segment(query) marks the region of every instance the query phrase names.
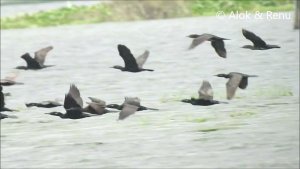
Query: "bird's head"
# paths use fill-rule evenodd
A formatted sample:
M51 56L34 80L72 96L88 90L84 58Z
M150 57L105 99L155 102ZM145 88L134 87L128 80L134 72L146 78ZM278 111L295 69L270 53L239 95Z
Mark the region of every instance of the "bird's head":
M180 101L186 103L191 103L192 100L190 99L184 99Z
M229 78L229 75L227 74L216 74L218 75L213 75L219 77Z
M26 53L22 55L21 58L26 59L30 57L29 53Z
M122 70L124 69L122 66L116 65L110 68L112 68Z
M192 38L197 38L201 35L195 34L190 34L192 35L188 35L187 37Z

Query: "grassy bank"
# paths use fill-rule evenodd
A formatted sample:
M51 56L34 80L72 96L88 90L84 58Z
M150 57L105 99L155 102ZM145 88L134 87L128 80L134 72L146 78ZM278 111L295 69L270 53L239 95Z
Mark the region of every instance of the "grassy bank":
M293 0L215 0L199 0L181 1L183 0L171 1L145 0L143 1L122 1L104 2L91 6L74 6L57 9L49 11L40 12L32 14L27 14L11 18L1 18L1 29L36 27L54 26L72 24L82 24L97 23L109 21L121 21L171 18L192 16L215 15L217 11L223 11L226 13L233 11L258 11L262 12L267 11L288 11L293 9Z

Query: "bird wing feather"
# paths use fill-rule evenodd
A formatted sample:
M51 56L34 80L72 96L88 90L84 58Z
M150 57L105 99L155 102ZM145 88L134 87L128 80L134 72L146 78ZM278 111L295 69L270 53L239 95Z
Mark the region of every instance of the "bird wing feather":
M130 69L138 69L138 65L135 58L134 57L129 48L128 48L124 45L118 45L118 48L119 54L123 59L125 64L125 68Z
M79 107L82 108L83 106L83 101L80 95L80 93L77 87L73 84L71 84L68 94L65 95L64 108L67 109L75 107Z
M265 41L264 41L258 36L252 32L248 31L249 30L242 29L242 32L245 38L249 40L253 43L255 47L266 47L267 45Z
M149 56L149 52L150 53L147 49L143 54L136 58L136 61L139 68L142 68L145 63L147 60Z
M202 84L198 91L199 97L199 99L209 100L213 100L213 91L211 85L208 81L204 80L202 83Z
M52 50L53 48L52 46L48 46L48 47L43 48L39 50L34 53L35 54L34 58L40 65L44 65L45 59L46 55L47 57L48 52Z
M129 116L133 114L137 111L138 107L139 106L128 104L124 104L124 106L120 113L119 114L119 120L123 120Z
M242 79L242 75L240 74L232 74L230 78L226 84L227 94L227 99L230 100L234 97L236 91L238 86L239 86L240 82Z
M206 41L213 37L212 35L208 34L202 34L204 35L200 35L198 38L194 38L189 48L190 49L192 49L201 44L205 41Z
M225 47L224 42L223 40L215 40L211 41L211 44L214 48L216 52L220 57L225 58L226 58L226 51Z

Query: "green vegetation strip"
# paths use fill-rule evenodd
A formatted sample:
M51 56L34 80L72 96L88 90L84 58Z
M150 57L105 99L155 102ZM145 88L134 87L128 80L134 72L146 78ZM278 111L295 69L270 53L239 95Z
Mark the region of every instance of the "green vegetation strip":
M169 1L147 0L145 1L107 1L91 6L73 6L47 11L43 11L32 14L27 14L15 17L1 18L1 29L21 28L53 26L75 24L87 24L111 21L121 21L142 20L155 19L170 18L194 16L203 16L216 15L217 11L222 11L228 14L233 11L245 12L243 11L253 12L258 11L262 12L271 11L289 11L293 9L293 0L212 0L193 0L187 1L179 0Z

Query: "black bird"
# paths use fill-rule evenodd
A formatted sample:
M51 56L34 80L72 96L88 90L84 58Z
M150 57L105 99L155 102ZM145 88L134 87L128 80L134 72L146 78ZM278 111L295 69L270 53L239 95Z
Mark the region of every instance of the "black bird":
M87 102L88 106L87 106L82 110L85 112L91 113L92 114L101 115L112 112L117 112L115 111L111 111L106 109L106 102L102 100L92 97L88 97L91 101L92 102Z
M125 97L125 100L123 104L123 107L120 113L119 114L119 118L117 119L122 120L123 120L129 116L135 113L138 109L140 105L140 99L137 97Z
M2 93L3 88L0 84L0 112L7 111L16 111L5 107L5 98L3 92Z
M227 103L226 102L222 102L214 100L213 99L213 91L211 85L208 81L204 80L202 83L202 84L198 91L199 96L198 98L194 98L181 100L182 102L189 103L193 105L209 106L211 105L223 103Z
M120 104L122 105L116 104L109 104L105 106L108 108L117 109L118 110L122 110L124 106L125 102L124 100L124 103ZM150 110L155 110L155 111L159 110L159 109L144 107L146 106L139 105L138 109L137 110L137 111Z
M20 57L22 58L26 61L27 65L28 66L19 66L15 68L17 69L25 69L23 70L31 69L35 70L44 68L54 66L52 65L44 65L45 59L49 51L50 51L54 48L52 46L48 46L48 47L43 48L35 52L34 55L35 55L34 58L31 57L29 53L26 53Z
M254 50L265 50L275 48L280 48L280 46L276 45L272 45L266 44L266 42L262 40L259 36L255 35L254 33L249 31L245 29L242 29L242 32L245 38L249 40L253 43L253 46L249 45L246 45L241 48L246 48Z
M259 77L256 75L249 75L241 73L236 72L232 72L228 74L222 74L214 75L220 77L229 78L228 82L226 84L227 95L227 99L230 100L233 98L238 87L241 89L246 89L246 88L248 84L248 77Z
M11 73L3 79L0 80L0 85L5 86L18 85L23 84L25 83L17 82L15 80L18 75L17 73Z
M17 118L17 116L12 115L8 115L1 113L0 114L0 121L1 119L10 118Z
M134 58L133 54L131 52L125 45L120 45L119 43L118 48L119 54L122 58L124 60L125 66L126 67L118 66L114 66L111 68L119 69L122 71L134 72L149 71L153 71L155 70L149 69L144 69L143 66L149 56L149 51L147 50L140 56L138 58Z
M25 103L26 107L32 107L36 106L34 107L50 108L62 106L62 104L58 102L54 101L42 101L44 102L36 103Z
M58 116L64 119L68 118L71 119L78 119L94 116L92 115L83 113L83 108L82 110L83 102L83 101L80 95L80 93L77 87L73 84L71 84L69 91L65 96L64 105L66 112L65 114L59 112L55 112L45 113L51 115Z
M189 49L192 49L199 45L205 41L211 41L211 44L212 46L215 50L218 55L223 58L226 58L226 52L225 45L223 40L228 40L230 39L223 38L210 34L204 33L206 34L197 35L199 34L192 34L187 37L192 38L193 38L192 44L190 45Z

